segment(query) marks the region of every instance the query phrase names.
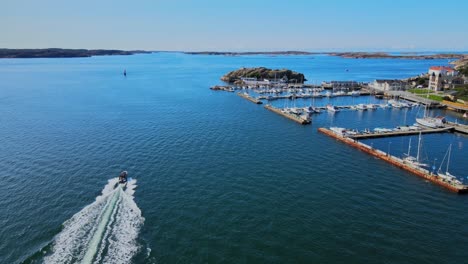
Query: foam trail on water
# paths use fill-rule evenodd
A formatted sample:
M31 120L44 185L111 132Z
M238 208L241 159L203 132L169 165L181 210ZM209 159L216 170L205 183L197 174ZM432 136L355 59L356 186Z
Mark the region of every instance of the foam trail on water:
M128 182L125 192L119 185L115 189L118 179L111 179L102 191L102 195L96 197L96 201L81 210L63 224L63 229L54 239L51 253L44 258L44 263L129 263L139 248L136 240L141 226L144 220L138 207L132 198L136 187L135 180Z

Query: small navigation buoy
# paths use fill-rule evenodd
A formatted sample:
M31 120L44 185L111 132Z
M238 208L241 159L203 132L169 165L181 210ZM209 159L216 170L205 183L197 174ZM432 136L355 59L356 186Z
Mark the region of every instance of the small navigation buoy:
M123 74L126 78L127 74L125 68Z

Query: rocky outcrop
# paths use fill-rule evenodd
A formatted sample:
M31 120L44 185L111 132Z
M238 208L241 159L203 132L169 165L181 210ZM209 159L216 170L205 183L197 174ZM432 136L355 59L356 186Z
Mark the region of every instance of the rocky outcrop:
M233 83L240 80L240 78L245 77L251 78L253 77L259 79L259 80L268 79L272 80L276 78L278 80L285 77L287 78L288 82L293 82L302 83L306 80L304 74L300 73L287 69L271 69L263 67L256 68L241 68L237 70L228 73L221 77L221 80L229 83Z

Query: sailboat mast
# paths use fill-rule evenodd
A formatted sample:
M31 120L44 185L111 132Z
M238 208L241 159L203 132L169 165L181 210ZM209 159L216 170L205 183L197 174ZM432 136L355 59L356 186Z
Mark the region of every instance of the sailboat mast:
M411 137L409 140L408 152L407 154L408 158L410 156L411 144Z
M421 138L421 133L420 131L419 135L418 144L417 155L416 159L418 163L419 161L420 154Z
M448 152L448 157L446 169L446 174L448 174L449 163L450 161L451 152L452 144L450 144Z

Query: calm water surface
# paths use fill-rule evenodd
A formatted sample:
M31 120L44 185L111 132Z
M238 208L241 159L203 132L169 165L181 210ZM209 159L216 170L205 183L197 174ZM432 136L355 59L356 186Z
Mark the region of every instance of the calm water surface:
M210 91L209 86L220 83L219 76L240 67L261 66L292 69L304 73L311 83L327 80L371 81L377 78L402 78L425 72L430 65L447 64L446 60L345 59L326 56L244 56L236 57L187 55L172 53L66 59L22 59L0 60L0 169L3 181L0 188L0 263L43 262L43 255L51 255L54 237L64 233L63 223L87 206L94 203L109 180L125 168L139 182L133 198L145 220L134 243L139 249L133 259L134 263L439 263L464 263L468 257L468 196L456 195L316 132L318 127L337 126L361 129L412 124L423 109L399 110L345 111L332 115L325 113L315 116L311 126L299 126L231 93ZM468 137L456 134L423 135L423 157L427 162L440 164L449 144L453 144L451 172L460 177L468 176L467 152ZM407 149L409 136L367 141L377 147L400 157ZM362 103L375 102L373 97L331 99L338 105L357 100ZM443 113L453 120L462 118L449 112ZM125 79L121 74L124 68L129 72ZM325 98L315 101L326 105ZM417 140L413 137L413 151Z

